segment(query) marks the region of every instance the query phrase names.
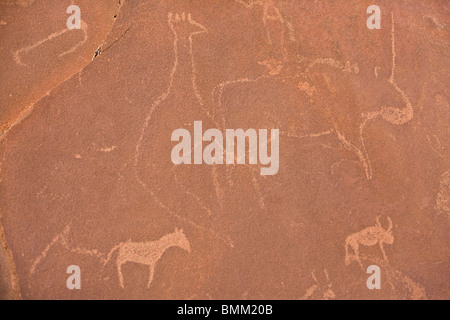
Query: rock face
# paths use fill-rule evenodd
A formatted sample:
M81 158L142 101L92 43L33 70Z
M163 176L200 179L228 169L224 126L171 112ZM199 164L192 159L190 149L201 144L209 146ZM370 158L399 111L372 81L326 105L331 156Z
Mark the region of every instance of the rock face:
M1 59L0 74L2 81L0 92L1 107L0 112L0 133L8 129L17 119L26 114L33 104L55 87L79 71L90 62L99 45L104 41L114 22L118 9L118 1L106 0L94 1L84 0L76 1L82 12L81 19L82 29L69 30L65 24L70 15L66 11L69 6L76 3L68 0L0 0L0 37L2 41L0 52Z
M5 297L36 299L122 298L167 299L449 299L450 261L448 174L450 163L450 110L448 101L449 31L450 5L445 1L421 1L412 5L407 1L377 1L381 11L381 30L366 27L368 1L213 1L127 1L121 1L120 12L99 54L90 64L83 57L77 66L53 58L60 45L53 44L38 55L20 52L20 61L37 70L22 70L11 61L1 74L6 79L18 75L11 85L27 99L8 98L8 90L2 88L2 111L7 121L27 104L34 101L21 118L0 137L0 206L4 240L0 272ZM194 133L194 121L202 121L203 130L251 129L279 129L279 171L273 175L260 175L262 163L250 164L247 156L245 164L173 164L170 154L177 142L170 140L174 131L181 128ZM12 50L36 43L32 40L17 43L14 30L3 31L2 61L9 61ZM372 265L380 267L382 279L381 290L368 290L366 269ZM81 267L81 290L69 290L66 285L68 265ZM47 20L39 20L35 40L56 30ZM40 5L40 1L2 1L2 5L16 3L27 8ZM64 21L65 7L60 4L50 10L61 12ZM24 89L19 81L25 81L36 90ZM101 8L91 18L107 15ZM63 50L74 44L68 40Z

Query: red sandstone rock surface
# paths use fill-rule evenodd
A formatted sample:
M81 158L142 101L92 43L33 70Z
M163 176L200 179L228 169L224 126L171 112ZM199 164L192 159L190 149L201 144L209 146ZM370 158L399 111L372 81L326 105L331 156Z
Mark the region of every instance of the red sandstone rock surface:
M54 62L31 75L29 81L42 95L16 124L0 137L0 202L3 250L0 257L4 298L44 299L121 298L164 299L446 299L450 298L449 226L450 115L448 87L450 8L447 1L377 1L381 9L381 30L368 30L366 9L374 1L138 1L130 0L121 2L120 12L102 48L102 53L81 70L49 92L54 76L42 77L49 69L61 75L62 66ZM171 133L181 127L193 132L194 121L202 121L203 129L279 129L279 169L277 175L260 175L261 164L173 165ZM82 290L69 290L66 286L68 265L79 265L82 273ZM383 279L381 290L367 290L367 266L379 265ZM8 40L3 50L20 47ZM38 59L52 60L50 52ZM10 53L2 53L2 63Z
M118 9L118 1L105 0L95 1L82 0L78 1L60 0L37 1L33 0L0 0L0 54L1 58L0 71L1 82L0 95L1 106L0 113L0 132L7 130L17 119L24 115L29 108L52 89L79 71L90 62L99 45L104 41L114 22ZM82 14L81 19L83 28L79 30L69 30L65 24L70 15L66 13L68 6L75 3L80 7Z

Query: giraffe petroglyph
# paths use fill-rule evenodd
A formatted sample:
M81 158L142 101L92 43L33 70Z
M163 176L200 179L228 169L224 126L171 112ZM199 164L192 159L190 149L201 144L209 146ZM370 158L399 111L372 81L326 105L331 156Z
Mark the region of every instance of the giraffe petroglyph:
M184 116L183 121L189 120L193 121L202 116L212 123L217 124L214 119L205 108L203 100L198 90L196 82L196 70L193 52L193 41L197 36L208 33L206 27L194 20L190 13L169 13L168 15L168 25L173 35L174 62L170 72L167 89L153 101L149 108L141 129L140 135L135 148L133 163L135 177L140 186L149 193L158 205L168 214L201 231L206 233L223 242L229 247L233 247L232 241L225 236L220 235L210 229L206 228L172 208L170 203L161 199L157 193L159 189L155 181L167 181L182 186L179 190L190 190L184 193L195 201L200 209L211 217L211 210L200 199L193 188L189 188L185 183L190 181L186 177L182 178L176 175L174 171L169 169L165 170L160 155L152 151L152 145L171 135L161 131L155 132L155 126L151 125L157 121L165 122L168 127L180 125L174 123L182 120L177 118L178 111L173 109L180 104L180 92L183 97L182 103L186 104L184 109L189 109L189 114ZM152 173L146 171L148 161L160 168L158 178L149 179L144 177L144 173L151 175L156 174L154 169ZM210 175L218 197L222 195L215 177L215 169L213 165L206 174ZM172 111L173 116L168 116Z

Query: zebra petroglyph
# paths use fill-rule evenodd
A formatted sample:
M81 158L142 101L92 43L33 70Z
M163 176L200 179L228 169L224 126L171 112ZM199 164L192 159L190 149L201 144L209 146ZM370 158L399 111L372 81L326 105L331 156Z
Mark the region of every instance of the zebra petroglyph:
M121 266L128 262L132 262L147 265L149 268L149 277L147 287L149 289L153 279L156 264L162 256L166 250L172 247L179 247L190 253L190 244L182 230L176 228L174 232L166 235L159 239L160 240L145 242L133 242L130 240L118 244L111 249L104 264L105 265L110 261L114 252L118 249L118 254L116 260L116 264L119 282L121 287L124 288L124 280Z

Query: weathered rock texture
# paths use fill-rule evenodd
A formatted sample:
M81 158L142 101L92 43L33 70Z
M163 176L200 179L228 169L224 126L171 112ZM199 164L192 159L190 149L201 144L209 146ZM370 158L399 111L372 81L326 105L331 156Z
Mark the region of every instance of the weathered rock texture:
M93 1L85 0L0 0L0 55L1 59L0 70L0 77L2 85L0 89L0 133L6 130L29 111L33 104L55 87L80 70L90 62L95 52L105 39L113 24L118 11L118 0L108 0ZM65 24L70 15L65 12L72 3L79 6L81 10L82 30L69 30Z
M376 1L382 12L381 30L368 30L366 9L374 1L222 1L147 1L123 0L120 12L99 56L72 77L49 92L48 86L22 119L0 138L0 207L5 235L13 259L2 258L17 276L22 298L59 298L304 299L448 299L450 295L450 255L449 172L450 167L449 46L450 7L448 1ZM192 130L194 120L203 120L203 129L280 129L280 169L275 176L260 176L260 165L174 165L171 161L171 133L180 127ZM66 289L68 265L79 265L82 272L82 290ZM378 265L382 273L382 290L367 290L367 266ZM10 50L26 45L7 40L1 61L10 59ZM43 86L30 70L30 85L42 90ZM39 61L24 53L23 59L30 67ZM40 59L55 60L44 47ZM62 66L49 63L48 68L59 74ZM59 30L47 25L42 35ZM45 83L54 77L35 76ZM14 39L14 32L24 32L11 30L7 39Z

